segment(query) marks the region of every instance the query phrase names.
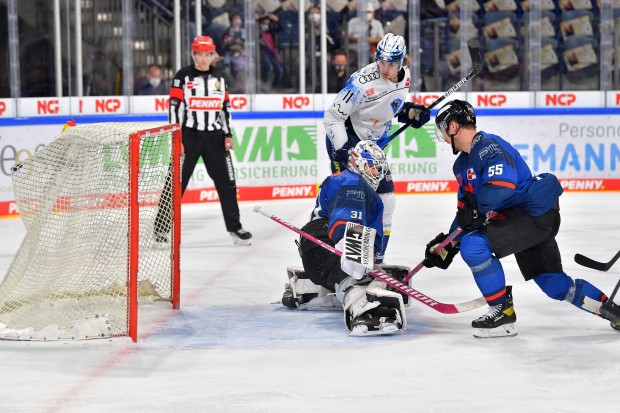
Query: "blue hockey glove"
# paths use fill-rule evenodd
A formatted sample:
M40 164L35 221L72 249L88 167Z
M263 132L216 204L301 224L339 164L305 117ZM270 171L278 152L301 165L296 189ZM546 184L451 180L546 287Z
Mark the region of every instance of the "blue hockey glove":
M410 124L413 128L419 128L425 124L430 120L430 110L426 106L417 104L410 102L405 102L402 109L399 113L397 118L400 123L406 123Z

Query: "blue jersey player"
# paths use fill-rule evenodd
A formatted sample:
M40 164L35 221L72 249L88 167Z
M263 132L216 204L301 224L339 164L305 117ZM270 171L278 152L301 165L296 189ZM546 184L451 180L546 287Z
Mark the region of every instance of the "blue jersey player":
M560 226L559 198L563 190L556 177L547 173L534 176L517 150L499 136L476 130L476 118L474 108L466 101L454 100L441 107L436 117L436 135L438 140L448 142L457 158L452 169L459 185L457 211L450 230L455 230L458 224L464 232L440 254L433 254L434 248L447 237L442 233L426 245L425 263L427 267L447 268L458 251L472 271L476 284L488 302L489 312L472 322L475 337L484 338L516 335L516 315L510 286L506 286L505 278L500 259L513 254L525 280L532 280L552 299L569 302L578 308L597 315L608 297L586 280L572 278L563 271L560 252L555 238ZM614 306L616 317L610 320L613 328L620 329L620 311Z
M358 336L367 335L390 334L404 329L405 318L402 296L392 291L386 291L385 284L365 278L368 267L372 269L374 258L382 252L383 203L376 191L387 170L387 163L384 151L371 141L361 141L350 150L345 170L328 176L321 184L310 220L301 230L344 252L342 258L302 237L299 243L299 251L303 265L302 280L290 278L281 303L294 309L304 303L303 293L308 291L308 282L301 282L309 279L312 286L319 286L329 295L335 295L344 309L345 321L351 335ZM348 241L356 232L371 235L357 238L366 240L361 248L366 250L371 262L365 266L348 259L347 252L352 250ZM368 300L367 296L374 296L373 300Z

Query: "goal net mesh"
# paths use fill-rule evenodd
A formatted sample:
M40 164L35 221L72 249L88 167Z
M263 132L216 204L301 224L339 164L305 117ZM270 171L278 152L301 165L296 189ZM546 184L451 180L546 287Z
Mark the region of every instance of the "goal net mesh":
M26 229L26 235L0 286L0 338L19 340L47 340L96 338L128 335L129 305L129 262L130 234L139 226L138 294L141 300L171 300L172 282L171 270L174 251L170 238L172 223L171 196L165 196L166 180L170 191L172 148L172 132L151 134L140 139L138 194L139 225L132 223L129 215L130 193L131 133L164 125L149 123L102 123L72 127L64 131L49 144L29 158L13 167L12 177L16 203ZM161 207L157 231L168 235L163 242L156 242L154 237L156 216Z

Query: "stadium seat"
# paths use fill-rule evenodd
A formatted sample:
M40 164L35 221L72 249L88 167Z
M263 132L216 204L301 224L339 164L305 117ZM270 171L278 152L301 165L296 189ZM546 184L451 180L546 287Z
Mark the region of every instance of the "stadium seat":
M563 90L597 90L600 76L599 70L598 43L594 37L590 36L570 36L564 40L563 60L565 69L563 80Z
M561 11L560 30L563 40L573 36L581 36L590 37L594 36L593 17L593 12L588 10L571 10L569 11Z
M483 17L483 25L482 30L486 39L509 38L518 38L517 23L517 14L513 12L502 11L486 12Z
M498 38L485 40L485 52L483 56L486 69L485 78L485 90L517 91L521 89L521 60L519 56L519 43L515 38Z

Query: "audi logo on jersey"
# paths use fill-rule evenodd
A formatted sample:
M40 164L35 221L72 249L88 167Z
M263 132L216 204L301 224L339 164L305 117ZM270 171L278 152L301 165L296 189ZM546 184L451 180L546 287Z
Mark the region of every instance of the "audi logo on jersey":
M360 84L364 84L380 78L379 72L373 72L369 74L362 76L359 78L359 82Z
M189 101L189 109L194 110L200 111L221 110L222 106L221 100L217 98L203 97L192 97Z

